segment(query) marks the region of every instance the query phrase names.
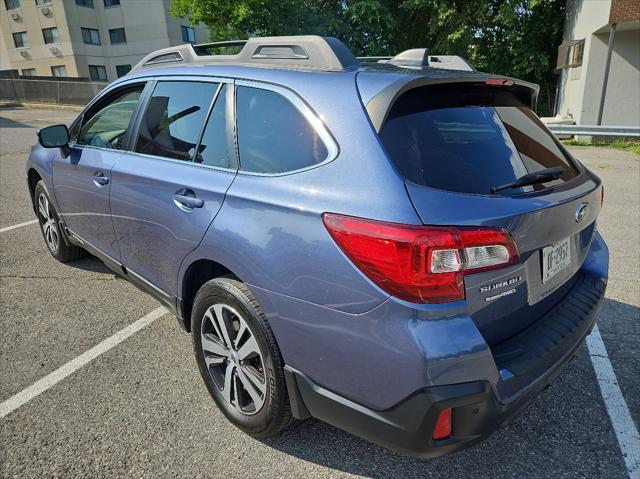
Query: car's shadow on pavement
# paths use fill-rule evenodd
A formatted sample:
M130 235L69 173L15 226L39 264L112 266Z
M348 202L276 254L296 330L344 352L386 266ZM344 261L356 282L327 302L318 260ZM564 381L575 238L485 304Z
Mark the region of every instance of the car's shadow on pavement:
M544 477L567 475L578 477L624 477L626 471L585 346L550 387L535 398L518 416L483 442L470 448L442 458L425 460L404 456L370 443L315 419L297 422L278 436L261 440L263 444L301 459L339 471L375 478L390 477ZM640 308L606 298L598 321L605 324L609 316L624 313L632 317L640 315ZM595 426L600 433L593 434ZM610 464L602 470L602 464Z
M66 265L79 269L86 271L97 273L108 274L112 275L117 278L122 278L122 275L115 272L109 268L99 259L93 255L87 254L87 256L77 260L66 263Z
M0 116L0 128L4 128L8 129L11 128L33 128L33 127L27 124L6 118L2 116Z

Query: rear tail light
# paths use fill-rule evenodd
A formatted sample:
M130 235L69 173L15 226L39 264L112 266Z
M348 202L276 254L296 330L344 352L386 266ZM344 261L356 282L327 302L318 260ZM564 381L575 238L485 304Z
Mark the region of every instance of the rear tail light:
M512 237L505 230L492 228L403 225L328 213L324 213L323 218L327 230L347 257L370 279L381 288L390 294L406 301L422 303L441 303L465 299L463 275L507 266L518 262L518 252Z
M452 430L452 412L451 408L440 411L440 412L435 425L432 437L435 440L445 439L451 436Z

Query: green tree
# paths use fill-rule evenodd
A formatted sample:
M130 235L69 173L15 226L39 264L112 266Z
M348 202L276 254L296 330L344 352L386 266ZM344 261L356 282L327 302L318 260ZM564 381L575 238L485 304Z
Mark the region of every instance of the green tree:
M192 23L203 22L209 26L214 41L245 38L251 35L280 35L313 34L336 36L348 45L356 55L392 55L408 48L427 47L434 53L463 55L479 69L518 77L541 84L543 102L539 105L546 114L552 107L556 80L553 71L556 49L561 40L566 0L172 0L171 13L179 17L188 17Z

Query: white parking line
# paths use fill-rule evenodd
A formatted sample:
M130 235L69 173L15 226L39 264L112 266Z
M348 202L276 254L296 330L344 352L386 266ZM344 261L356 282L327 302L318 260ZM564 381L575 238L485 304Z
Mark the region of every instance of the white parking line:
M601 393L620 447L630 479L640 479L640 435L636 428L625 400L620 389L617 379L598 328L597 324L587 338L587 343L592 364L600 387Z
M168 312L163 306L158 308L124 328L87 351L75 358L20 392L16 394L0 404L0 418L2 418L55 385L91 361L150 324Z
M15 229L22 227L31 225L39 222L37 221L39 220L33 220L25 222L6 227L0 228L0 233L1 233Z

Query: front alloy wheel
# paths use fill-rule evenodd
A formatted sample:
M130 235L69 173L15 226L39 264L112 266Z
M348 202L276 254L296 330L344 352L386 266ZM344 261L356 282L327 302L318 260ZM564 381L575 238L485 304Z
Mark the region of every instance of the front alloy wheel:
M62 235L62 226L59 220L59 216L56 211L44 183L41 179L35 186L33 199L34 207L44 239L52 256L59 261L66 262L76 260L84 256L87 253L82 248L67 243Z
M57 223L48 199L44 192L40 192L38 199L38 207L39 219L41 224L44 237L46 241L47 245L51 252L55 254L58 250L60 242L60 236Z

